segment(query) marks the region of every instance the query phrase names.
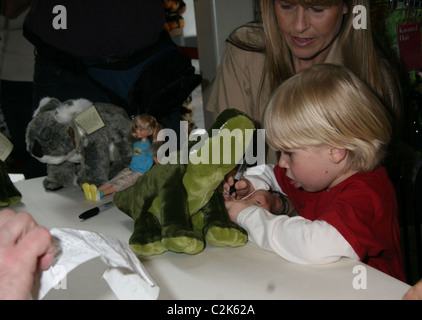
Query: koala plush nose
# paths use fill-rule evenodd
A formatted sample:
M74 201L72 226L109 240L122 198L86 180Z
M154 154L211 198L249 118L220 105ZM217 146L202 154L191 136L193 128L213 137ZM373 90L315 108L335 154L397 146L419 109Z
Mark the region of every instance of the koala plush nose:
M42 150L42 146L39 144L38 140L35 140L32 150L32 152L31 152L34 156L38 158L42 158L44 155Z

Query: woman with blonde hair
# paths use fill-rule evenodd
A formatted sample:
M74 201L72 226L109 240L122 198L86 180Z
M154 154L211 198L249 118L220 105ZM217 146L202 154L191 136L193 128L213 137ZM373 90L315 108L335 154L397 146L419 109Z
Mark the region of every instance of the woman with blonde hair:
M398 80L393 69L376 43L372 30L370 15L370 1L364 0L259 0L262 22L246 24L233 32L228 39L227 47L209 95L206 107L206 117L212 120L225 108L237 108L249 114L260 127L265 108L273 91L282 83L301 70L315 64L330 63L344 65L351 70L373 90L396 119L401 115L401 102ZM353 21L360 13L367 22L362 28L354 28ZM353 13L354 8L365 8L361 12Z
M381 102L369 87L347 68L331 64L321 64L304 69L286 81L276 90L266 110L264 122L268 144L282 153L277 166L269 165L254 167L247 171L244 178L236 183L235 200L225 199L230 218L248 231L249 239L264 249L272 251L293 262L307 264L322 264L334 262L343 257L359 260L405 282L401 255L397 205L394 188L382 163L391 135L390 116ZM256 201L253 193L259 189L274 190L282 193L278 207L266 208ZM224 190L229 190L230 182L224 185ZM290 217L295 208L298 216Z

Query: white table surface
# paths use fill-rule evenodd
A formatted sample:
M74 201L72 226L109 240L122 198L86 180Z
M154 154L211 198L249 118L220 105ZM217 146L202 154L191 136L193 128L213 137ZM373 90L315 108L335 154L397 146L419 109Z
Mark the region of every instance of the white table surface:
M260 299L400 299L408 289L408 285L362 263L346 258L328 265L302 265L291 263L280 257L248 243L244 247L234 248L219 248L208 245L202 253L193 256L168 252L154 257L141 257L141 261L160 288L159 299L215 300L228 299L239 300ZM98 232L127 241L132 233L133 220L114 207L84 221L78 218L79 214L95 206L113 200L110 195L95 203L85 199L83 191L76 187L63 189L53 192L45 191L42 185L43 177L14 183L23 194L22 202L11 208L17 211L25 211L31 213L39 224L49 228L57 227L78 229ZM94 259L77 268L68 275L66 289L52 290L45 299L111 299L115 298L105 281L100 278L106 267L99 259ZM353 284L354 278L363 275L362 271L353 272L356 265L365 267L367 283L366 289L354 289Z

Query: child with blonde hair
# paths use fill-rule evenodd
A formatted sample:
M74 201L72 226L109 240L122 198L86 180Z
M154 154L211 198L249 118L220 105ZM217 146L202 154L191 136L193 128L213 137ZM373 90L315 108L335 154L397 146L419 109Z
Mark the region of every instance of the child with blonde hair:
M269 165L251 168L242 180L235 183L236 193L226 198L226 206L232 219L248 231L250 240L259 246L293 262L305 264L322 264L334 262L343 257L359 260L405 282L401 255L397 205L395 191L386 170L381 164L391 137L391 121L386 109L371 90L356 76L344 67L324 63L305 69L286 81L275 91L267 108L264 121L268 145L282 153L277 166ZM265 206L261 197L259 202L254 197L254 191L264 189L280 192L280 202L275 206ZM234 180L230 176L223 188L228 191ZM295 209L298 215L290 217Z
M129 139L133 144L133 150L132 159L129 167L122 170L117 175L107 182L102 185L98 188L92 184L84 183L82 186L86 199L96 201L102 198L103 196L124 190L134 185L137 179L152 167L154 163L158 162L155 155L161 143L157 138L159 132L162 128L162 126L153 116L146 114L136 116L132 121L131 128L131 134Z

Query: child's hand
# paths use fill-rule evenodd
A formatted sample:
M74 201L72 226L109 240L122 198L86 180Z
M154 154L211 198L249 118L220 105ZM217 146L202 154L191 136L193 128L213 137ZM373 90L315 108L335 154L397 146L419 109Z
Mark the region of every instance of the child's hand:
M237 217L242 210L248 207L255 205L255 204L250 201L234 200L225 200L225 205L231 220L234 222L237 222Z
M228 176L223 186L224 191L233 199L241 199L254 191L254 188L252 184L249 180L242 178L241 180L237 181L235 185L236 191L235 193L230 194L230 188L234 183L234 181L233 176Z

